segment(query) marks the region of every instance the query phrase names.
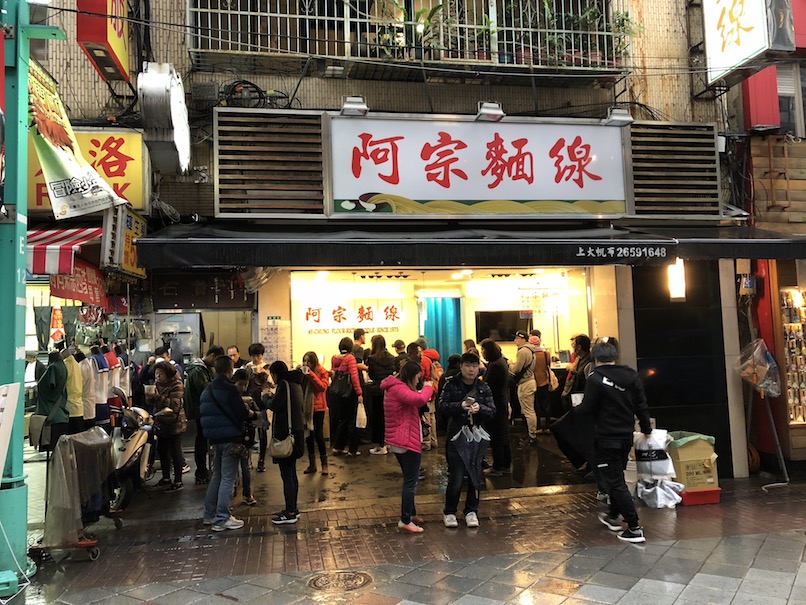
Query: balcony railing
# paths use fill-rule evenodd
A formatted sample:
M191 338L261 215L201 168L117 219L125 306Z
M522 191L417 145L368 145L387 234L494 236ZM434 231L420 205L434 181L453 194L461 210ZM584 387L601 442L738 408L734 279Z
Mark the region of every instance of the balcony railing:
M631 38L641 29L629 16L626 0L485 0L393 0L189 0L189 47L198 67L204 68L203 57L215 54L262 55L311 56L341 59L360 57L397 62L419 62L503 64L561 69L624 70L629 66Z

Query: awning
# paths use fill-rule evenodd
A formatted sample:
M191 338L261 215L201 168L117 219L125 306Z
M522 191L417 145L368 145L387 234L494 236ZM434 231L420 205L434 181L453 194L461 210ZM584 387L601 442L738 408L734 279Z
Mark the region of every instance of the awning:
M67 228L63 229L45 229L28 231L27 238L27 253L26 262L28 271L35 275L71 275L73 271L75 254L80 251L82 245L101 237L102 233L102 228Z
M379 223L351 228L342 224L312 222L308 224L276 224L263 227L245 224L219 223L215 225L173 225L136 241L139 263L148 268L225 268L257 266L299 268L335 267L424 267L521 266L666 265L677 256L692 259L746 258L806 258L806 238L740 227L704 227L700 229L633 229L605 228L540 230L532 224L502 226L495 229L466 228L445 228L444 223L406 224Z

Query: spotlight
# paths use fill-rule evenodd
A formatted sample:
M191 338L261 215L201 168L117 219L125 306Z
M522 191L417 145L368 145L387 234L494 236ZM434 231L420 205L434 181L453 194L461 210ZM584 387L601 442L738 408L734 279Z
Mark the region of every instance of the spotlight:
M629 125L634 121L630 113L627 109L612 107L608 111L608 116L603 120L602 124L606 126L613 126L620 127Z
M343 116L364 116L370 111L363 97L359 96L348 96L344 98L342 107L340 113Z
M503 111L500 104L495 102L478 102L478 112L475 119L477 121L484 121L497 122L504 118L506 114Z

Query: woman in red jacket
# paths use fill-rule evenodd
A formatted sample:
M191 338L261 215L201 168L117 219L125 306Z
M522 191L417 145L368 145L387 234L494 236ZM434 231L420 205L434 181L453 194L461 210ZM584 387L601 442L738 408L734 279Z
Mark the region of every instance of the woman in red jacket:
M390 451L395 454L403 472L401 515L398 524L399 528L412 533L421 533L424 529L417 524L422 523L422 519L416 515L415 495L422 455L422 436L419 409L430 401L434 388L428 383L419 393L416 388L422 372L419 363L409 361L402 366L397 376L389 376L382 381L380 390L385 391L384 403L385 421L385 439Z
M343 372L349 376L353 391L346 397L336 397L333 403L337 408L338 422L333 443L333 455L339 455L347 453L349 457L361 455L358 449L360 433L356 426L356 418L358 402L363 403L363 394L355 357L352 355L353 341L348 337L344 337L339 344L339 355L334 355L331 362L333 372Z
M321 475L329 474L325 441L323 432L324 420L327 409L326 393L329 383L329 372L319 363L317 353L310 351L304 354L301 370L306 377L303 383L303 389L305 400L305 415L306 427L310 427L306 441L309 459L309 466L303 474L311 474L317 471L315 455L315 444L318 445L321 464Z

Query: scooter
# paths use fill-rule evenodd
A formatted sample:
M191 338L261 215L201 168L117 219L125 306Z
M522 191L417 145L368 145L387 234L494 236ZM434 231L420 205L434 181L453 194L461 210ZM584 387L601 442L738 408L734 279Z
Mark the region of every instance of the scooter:
M152 416L148 411L138 407L132 407L123 409L122 426L115 428L113 434L113 445L117 458L116 471L119 487L110 506L112 510L124 510L130 503L135 490L140 488L154 475L152 452L157 434L155 419L175 413L169 408L164 408Z

